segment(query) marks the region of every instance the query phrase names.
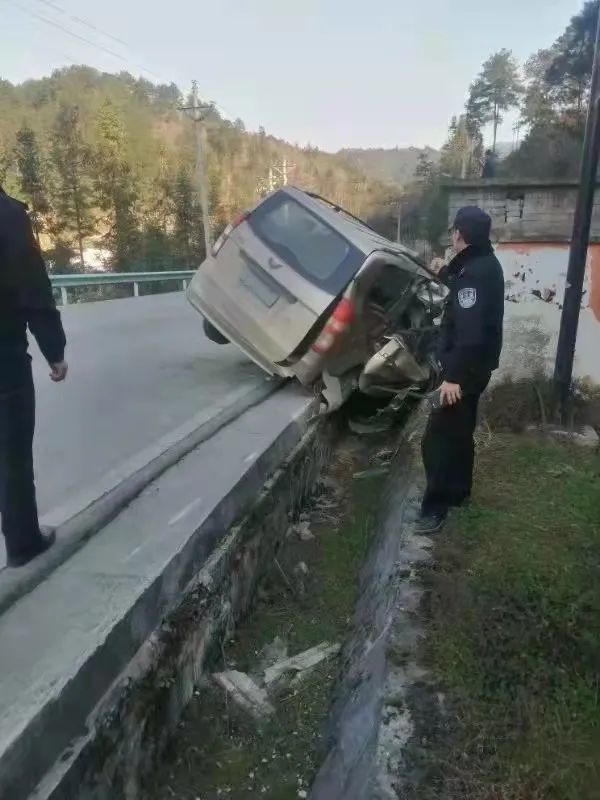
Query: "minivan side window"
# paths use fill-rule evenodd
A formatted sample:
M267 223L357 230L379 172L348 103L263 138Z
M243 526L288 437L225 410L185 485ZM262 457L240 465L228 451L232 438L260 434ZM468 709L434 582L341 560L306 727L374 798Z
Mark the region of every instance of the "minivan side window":
M364 260L363 254L359 251L338 232L292 198L282 193L271 197L254 211L248 219L248 223L254 232L271 250L289 266L320 287L335 294L343 288L358 270Z

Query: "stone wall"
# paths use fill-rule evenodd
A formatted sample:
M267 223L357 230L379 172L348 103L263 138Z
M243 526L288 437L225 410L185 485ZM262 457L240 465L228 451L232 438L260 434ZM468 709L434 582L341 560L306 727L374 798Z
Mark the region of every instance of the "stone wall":
M492 218L495 241L508 242L566 242L570 240L578 188L578 183L571 181L517 181L495 180L467 181L448 185L449 218L453 218L459 207L466 205L476 205L484 209ZM596 190L591 232L591 242L600 242L600 185Z

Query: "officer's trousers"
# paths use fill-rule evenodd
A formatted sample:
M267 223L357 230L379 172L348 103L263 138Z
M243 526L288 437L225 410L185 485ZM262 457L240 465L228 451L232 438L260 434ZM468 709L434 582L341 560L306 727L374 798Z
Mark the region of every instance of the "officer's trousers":
M426 473L427 484L421 511L424 516L447 512L450 507L461 505L470 497L472 487L474 460L474 433L477 422L478 403L484 387L480 390L465 392L459 402L451 406L444 406L436 409L431 412L422 442L422 455Z
M2 531L5 536L7 559L37 555L40 549L41 541L36 500L32 449L35 423L35 397L33 380L30 367L25 372L24 379L16 389L7 393L0 393L0 512L2 519Z

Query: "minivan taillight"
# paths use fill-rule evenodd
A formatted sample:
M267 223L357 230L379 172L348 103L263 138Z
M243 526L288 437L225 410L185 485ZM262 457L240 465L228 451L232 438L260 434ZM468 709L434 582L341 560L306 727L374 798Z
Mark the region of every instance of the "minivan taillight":
M235 219L232 223L227 226L221 235L216 241L212 249L212 254L215 258L227 239L236 228L245 221L247 220L250 215L249 213L244 213Z
M339 336L347 331L354 318L355 310L353 302L348 298L342 298L334 310L332 315L316 340L311 346L312 350L320 354L324 354L332 348Z

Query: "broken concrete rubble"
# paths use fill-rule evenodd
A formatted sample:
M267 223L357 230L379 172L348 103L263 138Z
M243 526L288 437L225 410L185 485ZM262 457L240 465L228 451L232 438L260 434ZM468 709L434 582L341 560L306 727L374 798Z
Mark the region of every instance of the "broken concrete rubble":
M557 439L566 440L583 447L597 448L600 444L600 438L594 428L590 425L586 425L578 432L560 428L550 429L549 434Z
M220 687L225 690L234 703L258 720L263 719L273 714L275 710L269 699L267 690L281 687L285 679L290 679L290 685L296 688L315 666L339 653L340 645L324 642L292 657L287 657L287 643L278 636L272 643L262 650L259 656L264 669L262 681L257 675L255 679L246 673L236 670L228 670L212 674L213 681ZM265 686L258 685L263 682Z
M305 542L314 540L315 537L310 528L309 520L301 519L299 522L291 526L288 532L288 536L295 534L300 540Z
M261 719L273 714L275 710L269 701L266 690L258 685L245 673L236 670L214 673L213 678L216 684L226 691L230 698L239 706L250 713L255 719Z
M262 674L269 667L278 661L287 658L288 654L288 645L285 639L277 635L273 641L263 647L258 655L258 659L259 665L257 674Z
M314 647L296 655L277 662L265 671L264 677L264 681L267 687L272 686L280 681L287 675L291 673L296 673L296 677L303 675L323 661L336 655L340 649L340 645L324 642Z
M294 570L294 574L300 577L304 577L308 576L309 572L309 568L305 562L301 561L295 566Z

